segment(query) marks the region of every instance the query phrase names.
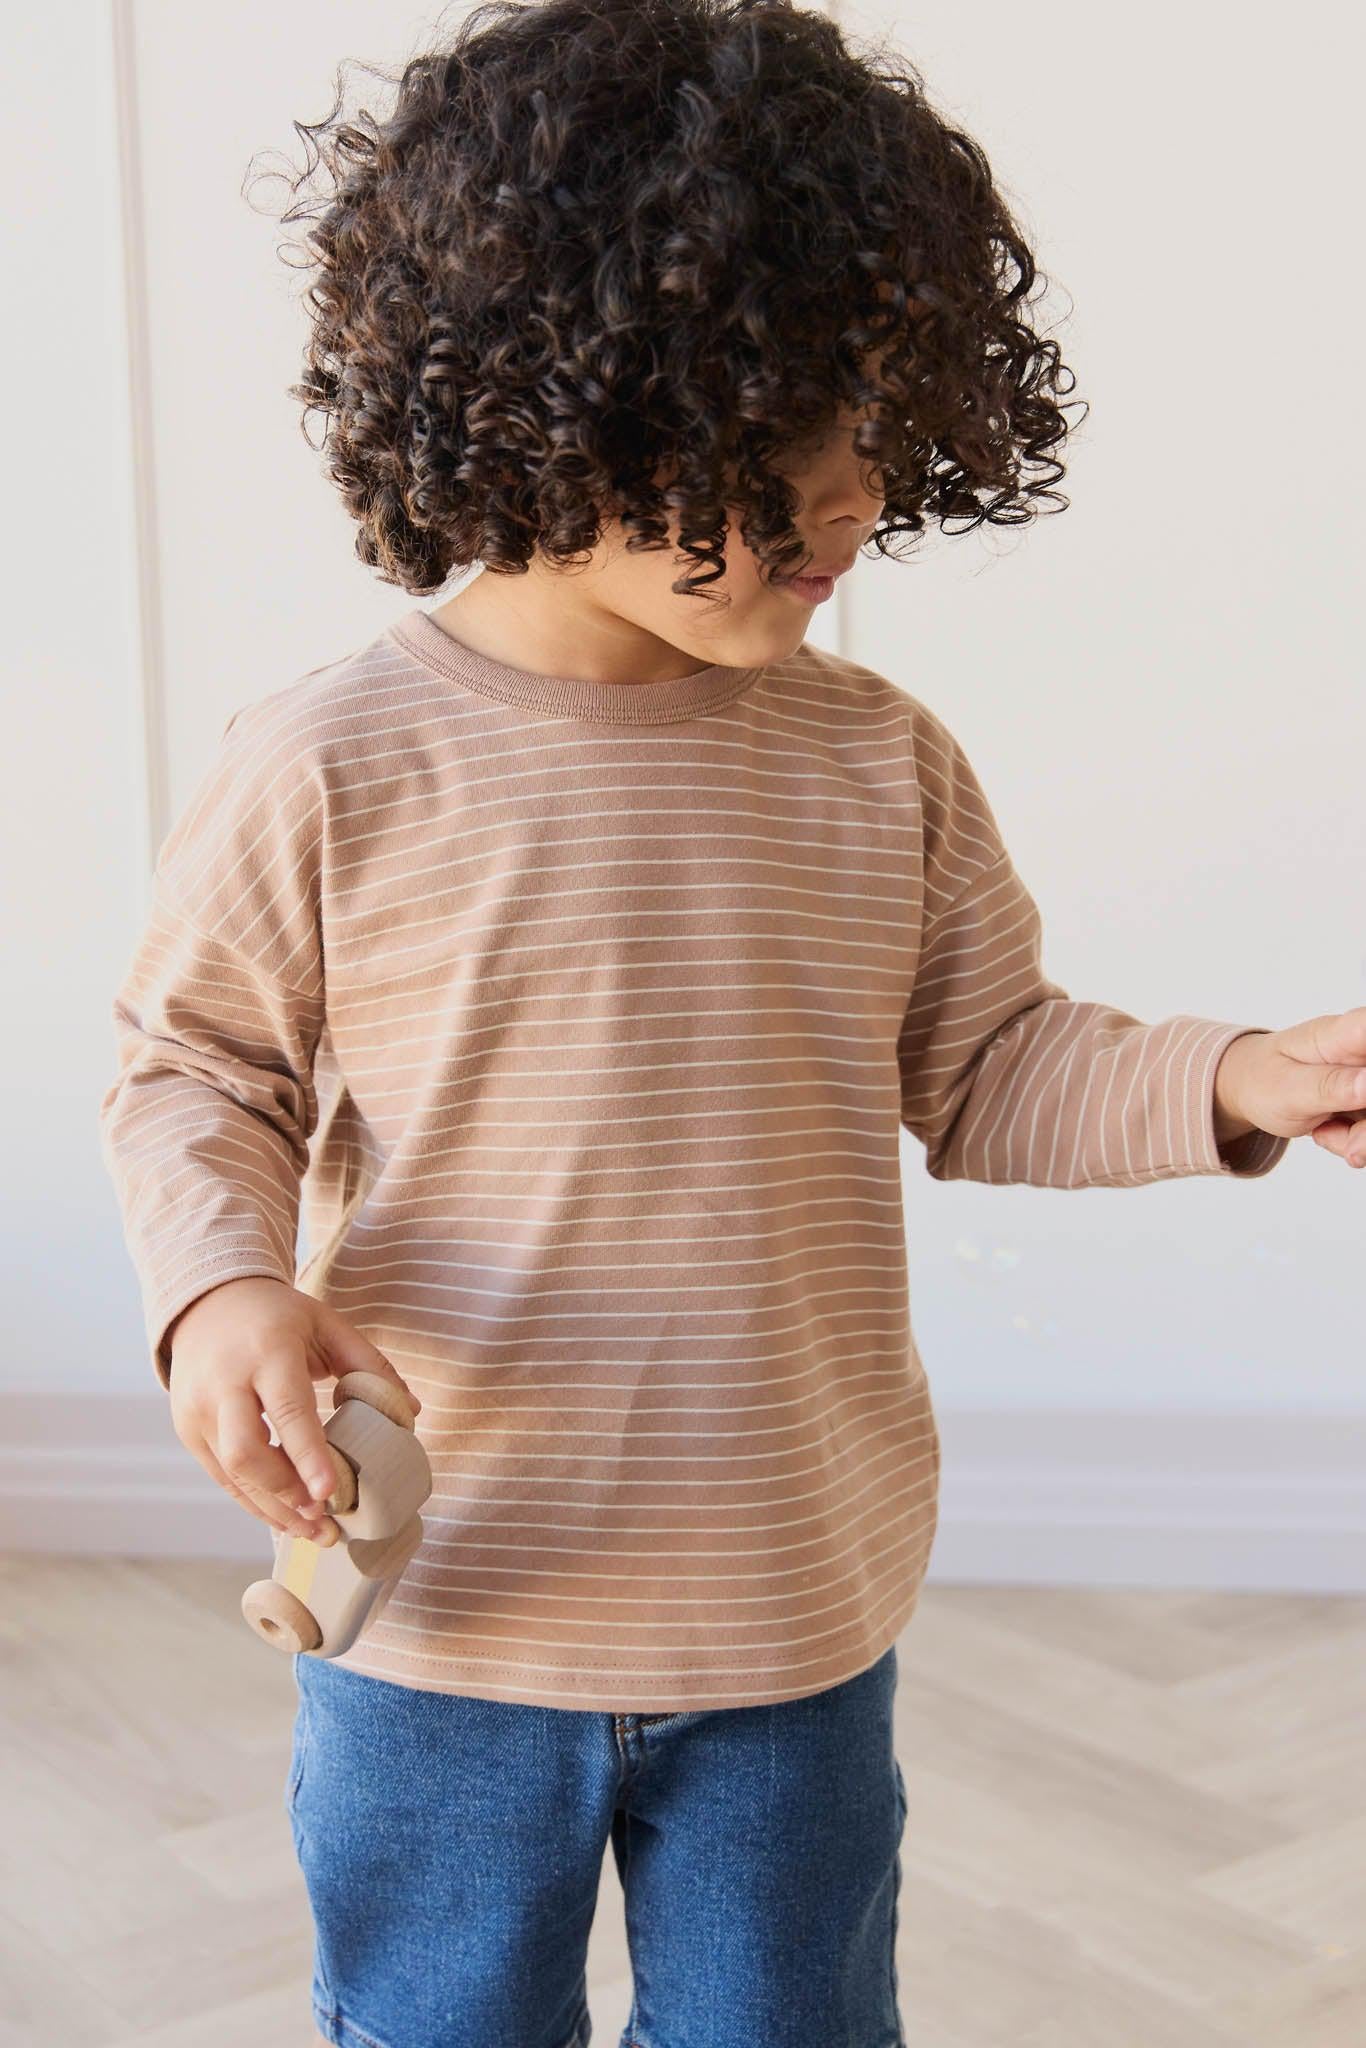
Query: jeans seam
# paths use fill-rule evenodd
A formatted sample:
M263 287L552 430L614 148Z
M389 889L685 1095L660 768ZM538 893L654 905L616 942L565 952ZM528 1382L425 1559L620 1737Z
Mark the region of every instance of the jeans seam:
M894 1850L894 1870L889 1953L889 1978L893 2018L895 2023L897 2048L906 2048L906 2038L901 2016L896 1951L900 1914L900 1897L902 1886L901 1852L908 1812L908 1802L899 1760L894 1761L898 1809L900 1817L897 1840Z
M347 2018L339 2009L319 2008L315 2006L314 2018L326 2017L330 2029L340 2029L344 2035L351 2037L366 2048L387 2048L387 2044L380 2042Z
M324 2020L329 2033L337 2029L369 2048L386 2048L386 2044L380 2043L346 2018L340 2011L320 2006L314 2003L313 2017L322 2033ZM589 2037L584 2028L589 2009L585 2007L561 2048L585 2048ZM633 2039L628 2048L641 2048Z
M632 1833L630 1812L625 1813L624 1841L624 1868L622 1874L623 1904L623 1917L628 1939L628 1956L631 1948L630 1878ZM636 2039L636 2031L639 2018L639 1988L634 1957L631 1961L632 2003L626 2024L629 2037L627 2048L641 2048Z
M286 1792L286 1805L291 1814L297 1800L308 1757L310 1729L307 1698L297 1680L298 1653L296 1653L294 1666L296 1690L294 1737L295 1754Z

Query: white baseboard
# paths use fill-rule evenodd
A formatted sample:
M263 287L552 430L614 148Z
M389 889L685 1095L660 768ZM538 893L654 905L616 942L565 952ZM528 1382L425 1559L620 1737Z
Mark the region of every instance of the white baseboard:
M937 1582L1366 1593L1366 1414L937 1410L942 1444L941 1515L929 1576Z
M1366 1593L1366 1415L976 1411L936 1407L943 1450L941 1513L930 1572L932 1582ZM0 1548L18 1552L231 1559L252 1567L271 1562L270 1532L225 1497L176 1440L163 1396L20 1394L0 1397Z

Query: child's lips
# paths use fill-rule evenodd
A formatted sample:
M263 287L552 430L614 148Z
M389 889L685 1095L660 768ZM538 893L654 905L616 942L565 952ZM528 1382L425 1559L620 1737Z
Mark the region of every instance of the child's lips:
M826 601L834 591L836 579L834 575L812 576L808 575L780 579L777 587L790 591L804 603L814 604Z

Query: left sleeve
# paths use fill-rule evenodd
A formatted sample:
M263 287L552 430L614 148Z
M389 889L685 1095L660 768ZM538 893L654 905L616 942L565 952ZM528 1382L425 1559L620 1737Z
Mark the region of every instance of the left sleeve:
M141 1285L147 1341L157 1379L169 1391L172 1371L170 1330L180 1312L209 1288L234 1278L261 1274L294 1284L301 1186L319 1113L313 1063L325 1016L325 981L319 898L319 857L324 825L323 795L310 763L294 743L273 738L279 714L269 698L234 714L196 793L158 850L148 917L112 1003L117 1067L99 1102L100 1141L122 1212L127 1245Z
M1128 1186L1193 1174L1265 1175L1284 1155L1290 1140L1255 1130L1221 1148L1214 1136L1214 1076L1220 1056L1231 1040L1256 1027L1180 1014L1149 1024L1103 1002L1073 1000L1042 972L1040 912L1014 868L981 787L957 743L933 717L924 728L926 924L914 984L898 1039L902 1121L926 1146L927 1170L934 1178L1063 1187Z

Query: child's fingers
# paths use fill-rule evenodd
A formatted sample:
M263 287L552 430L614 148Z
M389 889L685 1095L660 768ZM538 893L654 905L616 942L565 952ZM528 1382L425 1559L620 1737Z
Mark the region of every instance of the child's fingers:
M310 1500L310 1489L285 1438L288 1431L296 1453L315 1439L323 1446L321 1456L326 1462L328 1492L333 1484L331 1463L311 1396L311 1382L305 1381L313 1433L301 1428L302 1406L291 1386L285 1390L258 1381L258 1385L228 1389L219 1396L213 1448L230 1480L259 1498L273 1496L288 1510L297 1511ZM272 1443L266 1418L280 1431L280 1443Z
M303 1489L295 1504L324 1502L337 1486L335 1464L317 1408L313 1382L302 1365L297 1370L287 1363L263 1369L256 1377L256 1393L281 1442L273 1454L288 1466L288 1477L275 1483L282 1494L290 1480Z
M275 1495L265 1495L258 1500L247 1487L237 1485L224 1469L207 1440L197 1429L189 1428L182 1433L181 1440L217 1484L252 1515L284 1534L307 1536L316 1540L325 1541L317 1527L285 1507Z

